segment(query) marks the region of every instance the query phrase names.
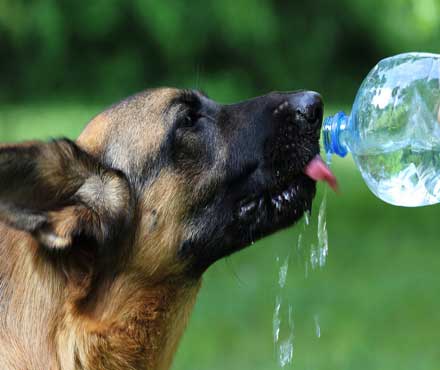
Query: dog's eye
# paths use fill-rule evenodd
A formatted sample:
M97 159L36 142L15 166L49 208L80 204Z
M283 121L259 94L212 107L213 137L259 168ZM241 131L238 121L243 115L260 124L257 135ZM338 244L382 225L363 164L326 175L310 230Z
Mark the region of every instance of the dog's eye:
M184 119L184 125L188 127L188 126L192 126L197 122L197 118L196 116L191 114L192 115L186 115Z
M194 127L197 123L200 117L201 117L200 114L193 112L186 112L181 119L179 123L179 127L182 128L187 128Z

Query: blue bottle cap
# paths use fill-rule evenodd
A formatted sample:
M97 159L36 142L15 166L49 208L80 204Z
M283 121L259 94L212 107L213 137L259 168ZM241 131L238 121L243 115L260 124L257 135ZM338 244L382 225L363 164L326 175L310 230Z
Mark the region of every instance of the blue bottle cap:
M323 137L324 147L327 154L336 154L341 157L345 157L349 151L346 147L340 140L340 134L347 128L348 116L343 112L338 112L336 115L327 117L324 121L323 126Z

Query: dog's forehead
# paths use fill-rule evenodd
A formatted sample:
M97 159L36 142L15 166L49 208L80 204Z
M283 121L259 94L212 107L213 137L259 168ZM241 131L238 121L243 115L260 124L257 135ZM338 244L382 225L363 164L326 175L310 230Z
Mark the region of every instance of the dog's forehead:
M172 121L172 115L175 114L176 109L169 109L174 101L182 94L182 90L171 88L159 88L145 91L128 98L112 106L91 120L87 125L79 137L77 141L79 145L88 151L97 155L112 147L112 151L118 147L122 147L127 146L139 153L152 152L156 150L162 141Z

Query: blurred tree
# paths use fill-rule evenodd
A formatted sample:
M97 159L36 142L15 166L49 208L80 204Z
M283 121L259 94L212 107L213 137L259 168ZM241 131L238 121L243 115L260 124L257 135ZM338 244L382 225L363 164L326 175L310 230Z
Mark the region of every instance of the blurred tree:
M172 85L202 88L225 102L274 89L290 89L305 88L318 90L335 100L349 102L365 74L382 57L409 50L438 51L440 3L436 0L369 0L342 0L335 2L320 0L309 2L278 0L240 0L211 1L97 0L89 2L79 2L71 0L0 0L0 71L1 75L0 96L3 100L41 99L63 95L74 95L97 99L115 99L149 86Z

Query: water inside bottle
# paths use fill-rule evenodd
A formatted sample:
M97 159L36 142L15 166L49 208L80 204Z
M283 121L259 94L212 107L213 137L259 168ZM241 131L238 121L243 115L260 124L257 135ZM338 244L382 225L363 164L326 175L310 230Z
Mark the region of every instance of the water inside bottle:
M350 116L338 115L326 121L325 129L326 149L337 153L341 146L350 152L371 191L381 199L394 205L413 207L440 203L440 56L426 53L406 53L382 60L373 68L363 82L357 94Z
M407 146L390 152L377 154L373 152L372 154L358 154L357 162L365 181L376 196L389 203L395 205L411 207L417 206L434 204L440 202L440 150L414 150L411 146Z
M367 184L376 196L389 203L395 205L413 207L434 204L440 201L440 107L438 88L438 79L430 94L423 90L425 85L430 86L427 81L423 84L419 81L413 83L410 90L393 99L389 99L383 102L384 106L376 106L370 113L370 123L364 127L359 129L363 139L355 143L353 147L353 156ZM377 90L375 97L383 95L384 88ZM366 113L358 113L358 118ZM365 122L369 121L364 117Z

